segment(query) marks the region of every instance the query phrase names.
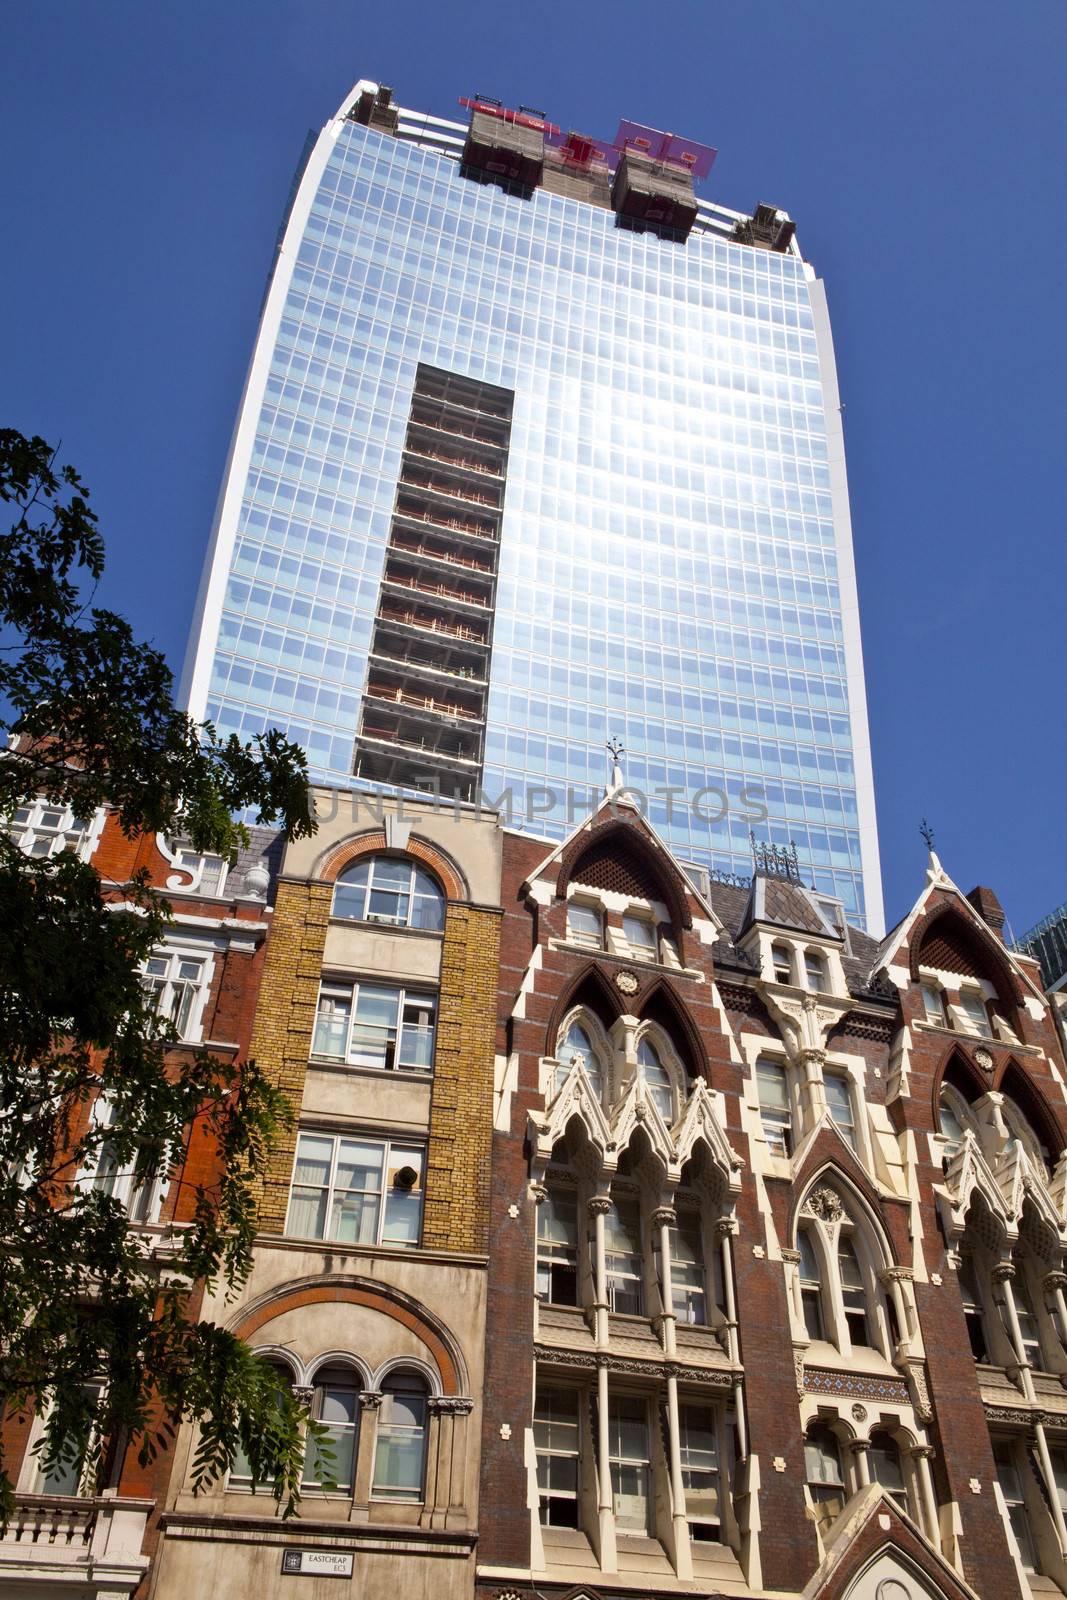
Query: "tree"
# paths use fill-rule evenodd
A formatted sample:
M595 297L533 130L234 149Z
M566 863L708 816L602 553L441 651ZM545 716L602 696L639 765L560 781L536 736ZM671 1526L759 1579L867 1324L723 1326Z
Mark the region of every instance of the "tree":
M104 565L104 545L82 481L42 439L0 429L0 498L10 510L10 525L0 535L0 728L11 747L0 759L0 1207L0 1394L8 1416L31 1409L47 1416L41 1459L46 1468L77 1461L89 1477L102 1469L105 1441L122 1439L146 1463L172 1438L182 1420L201 1424L194 1480L200 1486L228 1468L238 1447L290 1513L298 1498L306 1417L290 1393L278 1394L277 1375L232 1335L192 1314L197 1284L239 1286L250 1270L254 1231L253 1182L288 1111L281 1097L249 1061L235 1068L203 1052L168 1059L169 1033L142 986L140 966L166 929L171 909L141 876L124 888L125 909L110 908L97 872L69 849L47 860L25 856L4 828L18 806L43 794L86 822L101 805L111 808L126 833L183 831L198 851L230 856L245 834L235 815L249 808L293 838L312 833L304 754L273 730L244 745L175 709L171 674L159 652L137 641L123 618L90 604ZM172 1231L165 1274L116 1200L75 1180L108 1140L112 1157L140 1182L178 1167L191 1126L207 1124L218 1143L221 1177L213 1189L195 1192L195 1220ZM0 1457L0 1517L6 1522L14 1500L7 1464ZM107 1130L87 1116L87 1106L102 1094L111 1112Z

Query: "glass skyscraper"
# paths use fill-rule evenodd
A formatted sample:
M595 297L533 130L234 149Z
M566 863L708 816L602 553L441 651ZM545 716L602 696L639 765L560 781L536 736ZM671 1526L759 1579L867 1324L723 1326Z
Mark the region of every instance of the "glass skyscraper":
M559 837L603 794L609 738L621 741L626 786L645 795L649 816L681 857L726 873L751 871L750 835L796 845L802 871L876 932L882 916L872 780L839 401L824 291L783 214L762 205L748 218L693 193L711 153L624 123L612 145L558 132L537 113L469 101L470 123L445 121L396 108L387 89L361 81L311 149L290 201L230 454L185 671L183 694L190 711L242 736L274 724L305 745L314 776L326 782L427 787L493 802L510 792L515 824Z

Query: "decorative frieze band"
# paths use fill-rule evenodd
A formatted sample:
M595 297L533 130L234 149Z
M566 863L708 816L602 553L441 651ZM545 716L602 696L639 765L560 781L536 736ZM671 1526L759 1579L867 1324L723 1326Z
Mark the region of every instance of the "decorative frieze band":
M804 1386L807 1392L823 1393L845 1398L860 1398L884 1401L901 1405L908 1405L910 1400L907 1384L900 1380L807 1367L804 1370Z
M660 1380L667 1378L669 1365L672 1374L683 1381L699 1383L714 1388L733 1388L743 1375L743 1368L707 1368L681 1363L618 1357L608 1352L584 1352L538 1344L533 1347L536 1361L592 1372L602 1365L611 1374L640 1376Z

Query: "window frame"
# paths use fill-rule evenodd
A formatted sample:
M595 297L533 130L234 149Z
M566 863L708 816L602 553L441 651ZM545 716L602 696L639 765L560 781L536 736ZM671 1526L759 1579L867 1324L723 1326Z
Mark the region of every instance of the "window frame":
M622 915L622 935L631 960L658 965L661 959L661 941L660 926L651 912L628 910ZM651 935L651 942L633 940L630 931L630 927L644 929Z
M616 1531L647 1537L652 1531L654 1513L652 1471L652 1434L649 1417L649 1403L646 1396L609 1391L608 1410L608 1461L612 1495L612 1510ZM644 1450L639 1456L625 1453L623 1447L625 1420L621 1413L627 1405L635 1412L640 1408L641 1417L631 1416L628 1421L631 1426L639 1419L644 1431ZM620 1517L619 1502L624 1498L634 1500L643 1499L645 1510L643 1526ZM624 1496L620 1486L625 1471L638 1471L643 1483L643 1494Z
M968 1024L961 1030L973 1036L989 1040L996 1039L990 1014L989 1002L983 992L971 986L961 986L958 995L958 1009ZM977 1011L981 1013L981 1021L976 1015Z
M581 1306L581 1230L578 1190L568 1185L551 1182L546 1185L547 1193L536 1209L537 1221L535 1244L535 1293L537 1298L549 1305ZM573 1206L573 1241L553 1236L549 1231L549 1219L555 1219L558 1213L557 1202L563 1196L568 1204ZM557 1277L565 1281L567 1274L573 1274L573 1298L556 1298Z
M755 1087L762 1131L769 1155L779 1159L791 1159L796 1146L796 1132L790 1072L787 1064L770 1056L759 1055L754 1066ZM775 1081L781 1081L784 1103L784 1108L774 1105L764 1099L761 1086L771 1073Z
M104 1192L119 1203L132 1227L152 1227L160 1225L162 1212L169 1194L172 1180L171 1172L157 1172L135 1184L136 1157L133 1164L104 1174L104 1157L114 1146L106 1136L98 1140L90 1160L82 1164L75 1181L78 1187L89 1192ZM116 1108L106 1095L100 1094L93 1102L90 1112L90 1130L97 1130L104 1135L116 1125Z
M339 1068L411 1075L423 1079L434 1075L439 995L431 989L420 986L414 988L359 977L335 979L323 976L320 980L310 1054L310 1062ZM333 1002L344 1001L348 1007L343 1055L331 1055L320 1048L320 1018L329 1014L322 1010L324 1000ZM391 1025L359 1021L359 1000L362 991L386 992L396 997L395 1020ZM397 1060L399 1053L403 1048L405 1036L413 1033L424 1037L429 1033L429 1063L425 1066ZM363 1050L359 1058L353 1054L357 1027L384 1033L384 1059L371 1059L371 1050ZM407 1007L425 1006L428 1001L432 1019L428 1025L404 1021Z
M841 1442L834 1430L823 1419L808 1424L804 1436L805 1487L816 1513L816 1521L829 1528L841 1513L850 1496L851 1490L841 1448ZM831 1460L836 1464L837 1476L831 1477L822 1472L816 1477L811 1476L812 1452L819 1448L819 1458L824 1463ZM821 1439L828 1440L832 1446L832 1452L820 1447ZM819 1509L831 1506L838 1498L840 1503L836 1511Z
M361 1394L363 1390L363 1375L358 1367L349 1364L339 1357L327 1357L319 1363L309 1381L313 1390L311 1417L324 1425L331 1440L340 1431L351 1438L351 1477L347 1482L338 1479L324 1491L328 1494L351 1498L354 1494L359 1452L362 1417ZM322 1415L326 1397L331 1391L353 1396L352 1422L326 1422ZM309 1466L318 1456L317 1440L309 1432L305 1441L304 1461L301 1470L301 1488L323 1490L323 1478L308 1476ZM335 1374L350 1375L351 1382L336 1382ZM339 1452L335 1449L334 1472L338 1464ZM327 1375L334 1381L326 1382Z
M602 906L581 899L568 899L566 909L566 942L581 948L603 951L605 947L605 916ZM572 922L572 913L583 913L595 921L595 931L585 930L576 930Z
M333 919L374 925L391 929L406 929L425 934L442 934L447 908L447 896L434 874L422 862L402 854L381 850L347 863L334 881L330 915ZM375 886L375 868L382 861L408 868L408 885L402 890L388 884ZM406 899L406 910L402 916L370 911L371 896L375 893ZM338 909L338 890L343 895L350 890L353 897L362 891L362 914L358 915ZM418 906L423 903L432 904L435 908L436 923L429 925L414 919ZM366 885L356 885L348 881L349 877L365 869L367 873ZM419 886L419 879L425 879L433 893Z
M617 1196L612 1194L612 1209L604 1217L605 1265L605 1284L609 1311L613 1315L645 1316L646 1301L643 1210L639 1196L626 1194ZM624 1224L620 1207L633 1212L636 1223L636 1235L630 1236ZM613 1221L618 1224L616 1237L626 1241L629 1249L613 1248L610 1233ZM628 1294L633 1295L634 1308L620 1307L617 1301ZM613 1260L621 1264L613 1267ZM627 1290L626 1284L635 1286Z
M174 943L166 941L154 949L141 965L140 972L143 987L161 1021L173 1023L178 1043L198 1043L203 1041L205 1016L215 976L215 951L189 943ZM179 970L182 962L196 962L200 968L200 977L182 977ZM177 1003L178 1017L172 1015L180 989L189 997L184 1024L181 1020L182 1002ZM166 969L161 975L147 970L152 961L166 962Z
M564 1384L541 1383L538 1376L533 1414L533 1429L538 1495L538 1514L540 1527L564 1527L578 1530L581 1524L582 1462L582 1391ZM573 1399L573 1425L569 1417L538 1417L538 1410L549 1396L565 1395ZM552 1484L550 1463L557 1460L573 1462L574 1490L560 1489ZM574 1429L574 1450L559 1447L556 1443L544 1443L547 1436L544 1432L538 1437L538 1429L550 1429L555 1425ZM556 1520L546 1513L554 1502L573 1507L573 1521L566 1519ZM542 1478L542 1461L549 1467Z
M553 1094L558 1092L570 1070L572 1057L561 1060L560 1050L567 1045L569 1032L576 1026L582 1030L589 1043L589 1051L585 1059L585 1068L595 1094L602 1104L608 1084L611 1053L597 1020L584 1008L577 1008L565 1017L557 1035L553 1060L557 1063L554 1079Z
M654 1024L640 1027L634 1042L635 1075L644 1081L648 1093L668 1129L673 1125L678 1113L680 1084L683 1076L681 1065L669 1041ZM666 1079L666 1083L651 1083L647 1076L647 1063L641 1060L641 1051L647 1049L651 1051L656 1064Z
M720 1435L720 1412L709 1400L681 1400L678 1409L679 1433L678 1444L683 1487L685 1494L685 1512L691 1539L698 1544L726 1542L723 1512L723 1465ZM690 1481L691 1475L713 1480L716 1514L713 1520L705 1517L694 1516L689 1499L689 1490L695 1487ZM710 1435L713 1442L711 1451L689 1445L687 1441L688 1427L688 1414L702 1410L710 1421ZM693 1528L715 1528L715 1538L701 1537ZM710 1465L689 1458L691 1453L695 1455L710 1455L713 1459Z
M353 1249L365 1248L420 1249L423 1222L427 1145L416 1141L362 1134L354 1130L342 1133L311 1127L300 1127L290 1180L284 1236ZM332 1232L338 1188L337 1174L341 1146L345 1143L381 1147L381 1187L375 1191L351 1187L344 1193L364 1195L377 1192L378 1204L374 1240L346 1239ZM419 1201L416 1235L413 1239L386 1236L390 1171L395 1174L415 1164L409 1160L400 1160L404 1156L418 1158L417 1181L406 1193L417 1193ZM296 1175L300 1159L301 1142L306 1139L329 1140L332 1145L328 1179L324 1189L318 1185L297 1182ZM322 1234L296 1232L291 1228L295 1195L297 1188L306 1191L314 1189L324 1194ZM343 1209L337 1209L337 1216L343 1216Z
M39 795L16 807L9 818L0 820L0 824L22 854L33 860L52 860L69 844L81 862L89 862L102 833L106 812L98 806L86 823L78 823L70 806ZM36 852L27 846L38 834L51 841L46 852ZM42 827L43 814L57 811L62 820L54 827ZM21 820L17 818L21 810L29 814Z
M1030 1517L1030 1505L1025 1488L1025 1462L1022 1468L1019 1463L1019 1441L1012 1439L998 1439L993 1441L994 1466L998 1485L1005 1504L1011 1533L1019 1552L1019 1558L1024 1571L1041 1575L1042 1571L1038 1547ZM1010 1495L1004 1481L1007 1473L1011 1474L1015 1481L1014 1490ZM1020 1538L1020 1525L1024 1534Z
M770 956L771 970L775 983L795 985L795 970L794 952L791 946L777 939L770 944Z
M375 1435L375 1444L371 1472L370 1500L390 1504L422 1504L425 1499L430 1407L432 1398L431 1389L424 1375L415 1369L401 1364L392 1368L379 1384L378 1389L382 1396ZM418 1488L407 1485L382 1485L379 1481L380 1449L384 1438L388 1445L390 1429L396 1433L418 1434L419 1456ZM394 1397L405 1395L410 1400L416 1397L422 1405L422 1422L416 1426L390 1421ZM400 1386L406 1379L410 1386L406 1390Z
M825 994L831 993L828 961L825 952L820 949L805 948L803 955L804 986L810 993ZM813 979L813 968L816 974Z
M828 1115L844 1141L857 1157L861 1155L856 1085L848 1071L829 1068L823 1070L823 1087ZM840 1085L848 1112L849 1120L844 1122L834 1114L834 1109L828 1089L830 1083Z

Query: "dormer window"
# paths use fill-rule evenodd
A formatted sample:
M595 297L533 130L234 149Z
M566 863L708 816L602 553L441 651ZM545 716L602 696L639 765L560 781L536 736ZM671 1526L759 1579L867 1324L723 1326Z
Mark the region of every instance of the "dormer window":
M792 982L792 959L789 947L780 943L774 943L771 951L772 965L775 981L780 983L787 984Z
M671 1077L651 1039L647 1035L640 1040L637 1052L638 1072L648 1088L652 1101L669 1127L673 1120L673 1087Z
M655 962L658 958L658 942L656 925L648 918L628 913L623 919L623 932L628 945L631 957L636 960Z
M855 1116L851 1088L848 1078L842 1075L828 1073L823 1076L827 1106L831 1119L853 1152L857 1150Z
M963 990L960 994L960 1007L966 1017L970 1030L986 1038L992 1038L993 1032L987 1005L983 997L973 990Z
M792 1154L793 1132L786 1071L782 1064L762 1059L757 1062L756 1075L761 1122L769 1153L775 1156L788 1158Z
M924 981L921 985L921 990L924 1008L925 1020L932 1025L940 1027L947 1027L947 1021L944 999L941 988L931 981Z
M567 905L567 938L570 943L593 949L603 949L603 913L596 907L572 900Z
M823 957L820 953L810 950L805 952L804 959L805 974L807 987L813 992L825 992L827 988L826 965Z

